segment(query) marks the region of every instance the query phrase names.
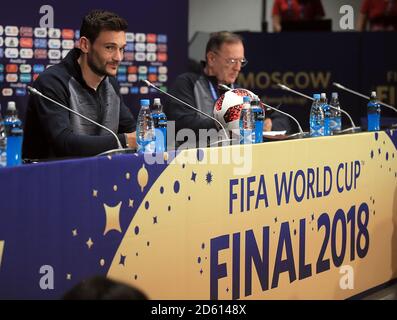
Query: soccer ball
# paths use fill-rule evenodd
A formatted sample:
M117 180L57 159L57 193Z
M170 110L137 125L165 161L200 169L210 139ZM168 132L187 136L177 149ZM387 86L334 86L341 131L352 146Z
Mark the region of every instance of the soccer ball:
M226 130L233 131L239 129L240 112L243 106L243 96L249 96L252 100L255 96L251 91L244 89L233 89L228 91L224 94L219 97L214 106L214 117L224 126Z

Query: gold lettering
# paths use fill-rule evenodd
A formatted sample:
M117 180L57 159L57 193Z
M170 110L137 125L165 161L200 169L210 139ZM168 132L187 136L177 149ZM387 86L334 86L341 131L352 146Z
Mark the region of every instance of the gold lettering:
M320 82L322 88L328 88L331 75L331 73L327 71L325 75L323 72L320 72L316 74L312 73L310 73L311 80L313 84L313 87L317 89L318 88L320 87Z
M390 104L393 105L395 105L396 101L396 94L395 89L397 89L393 86L378 86L376 89L378 97L379 100Z
M1 267L2 259L4 248L5 241L3 240L4 241L0 241L0 269Z
M397 72L395 71L388 71L387 74L387 82L397 82Z
M261 89L265 89L269 87L270 83L270 78L268 73L264 72L259 72L256 77L256 83L257 87ZM262 82L262 77L265 80L263 81Z
M295 86L294 81L295 83L294 79L295 81L294 76L294 74L295 73L287 71L289 72L284 73L283 78L282 76L283 81L283 85L284 84L289 87L292 88L296 87ZM291 83L290 81L289 83L288 78L292 78L293 79Z
M310 81L309 76L306 72L299 72L296 76L296 86L300 89L304 89L308 88L309 84ZM302 83L300 79L303 79L303 81Z
M270 87L274 89L278 89L277 83L281 83L291 88L306 89L312 87L316 89L330 87L331 72L310 72L302 71L295 73L291 71L281 72L277 71L270 73L263 71L256 73L250 72L247 74L240 74L237 80L237 82L241 87L249 89L266 89Z
M240 73L237 81L239 85L243 88L253 88L255 87L254 78L254 73L250 72L251 73L248 73L247 77L242 73Z
M274 72L271 74L272 84L272 88L277 89L278 89L280 88L276 85L279 83L281 83L281 73L279 72Z

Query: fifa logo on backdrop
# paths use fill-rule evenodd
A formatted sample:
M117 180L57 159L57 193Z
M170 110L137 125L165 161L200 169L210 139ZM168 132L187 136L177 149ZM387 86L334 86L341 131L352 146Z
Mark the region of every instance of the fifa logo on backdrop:
M354 30L354 10L352 6L350 5L344 5L340 7L339 12L342 15L339 20L339 25L340 29L345 30Z

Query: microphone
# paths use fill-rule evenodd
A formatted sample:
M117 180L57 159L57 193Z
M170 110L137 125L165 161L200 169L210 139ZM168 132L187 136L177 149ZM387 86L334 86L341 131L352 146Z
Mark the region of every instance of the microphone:
M280 113L294 120L295 123L297 124L299 132L288 136L291 138L294 137L304 137L308 135L308 133L303 131L303 130L296 118L289 114L285 112L280 110L277 108L264 103L260 100L259 100L262 106L263 106L267 108ZM225 90L232 90L231 88L223 84L221 84L217 86ZM247 89L242 89L245 90Z
M112 134L115 138L119 149L110 150L102 153L98 155L104 155L108 154L112 152L124 150L126 151L131 149L124 149L118 137L113 131L106 127L87 117L64 105L49 97L45 95L36 89L30 86L27 86L27 88L31 94L37 95L46 99L50 101L72 113L88 121Z
M346 87L338 83L334 82L333 81L333 85L343 90L366 99L368 100L372 99L370 97L362 94ZM380 101L378 101L379 104L389 108L396 112L397 112L397 110L396 108L392 106L387 104Z
M333 106L329 105L329 107L335 110L339 110L348 117L348 118L351 123L352 127L342 130L341 129L341 133L343 133L352 132L352 133L361 131L361 128L356 126L352 118L349 113L348 113L344 110L341 108L336 108ZM314 101L314 98L306 95L302 93L292 89L287 86L280 83L276 84L283 90L289 91L296 94L301 96L307 99Z
M175 100L187 107L205 116L206 117L211 119L217 123L222 129L227 139L229 136L225 128L224 127L218 120L211 116L196 108L182 100L172 95L156 86L149 81L147 80L140 80L142 81L147 85L162 93ZM227 141L231 141L235 139L228 139L226 140L222 140L215 143L217 143Z

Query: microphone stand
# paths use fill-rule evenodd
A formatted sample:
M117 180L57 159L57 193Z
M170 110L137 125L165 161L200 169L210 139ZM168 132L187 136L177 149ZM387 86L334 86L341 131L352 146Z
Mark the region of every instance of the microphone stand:
M337 87L338 88L363 98L368 100L372 99L370 97L362 94L358 92L348 88L344 86L339 83L333 82L333 85ZM383 106L393 110L393 111L397 112L397 109L394 107L388 104L384 103L380 101L377 101L379 104ZM393 124L392 127L396 127L397 125L397 124Z
M351 133L360 132L361 130L361 128L356 126L353 120L350 115L346 111L341 108L336 108L330 105L329 104L330 108L331 108L335 110L339 110L348 117L349 121L350 121L352 126L343 130L340 131L340 133ZM283 90L285 90L296 94L312 101L315 99L302 93L292 89L287 86L280 83L276 84Z
M366 99L368 100L372 99L370 97L362 94L358 92L348 88L338 83L334 82L333 81L333 85L341 89ZM382 101L377 101L379 104L391 109L396 112L397 112L397 109L394 107L388 104L381 102Z

